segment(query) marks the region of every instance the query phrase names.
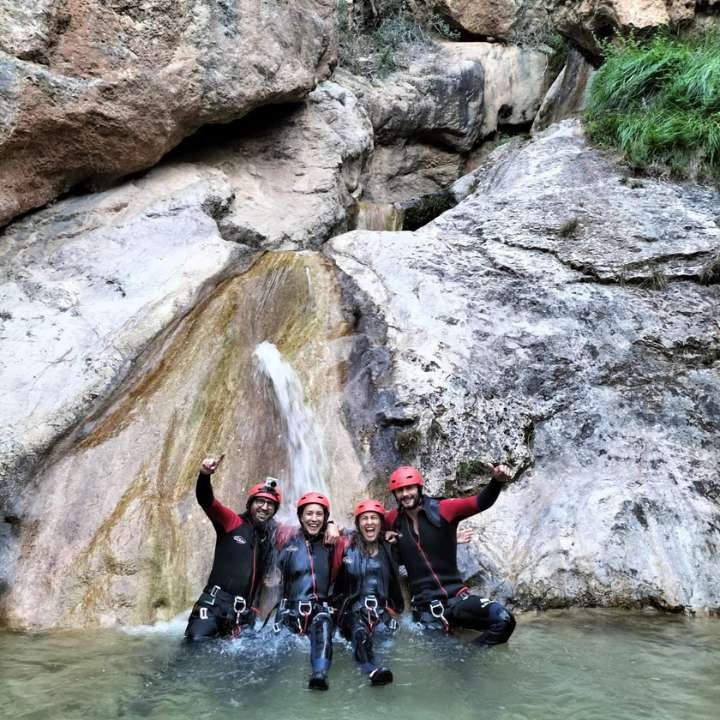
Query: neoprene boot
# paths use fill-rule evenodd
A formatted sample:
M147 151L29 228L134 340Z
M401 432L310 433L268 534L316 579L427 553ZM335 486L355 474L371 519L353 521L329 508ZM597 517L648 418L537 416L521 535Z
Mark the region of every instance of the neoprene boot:
M377 686L385 685L393 682L393 675L390 669L381 667L374 669L369 675L370 685Z
M329 690L329 684L327 678L327 673L320 671L314 671L310 677L308 685L309 689L320 690Z

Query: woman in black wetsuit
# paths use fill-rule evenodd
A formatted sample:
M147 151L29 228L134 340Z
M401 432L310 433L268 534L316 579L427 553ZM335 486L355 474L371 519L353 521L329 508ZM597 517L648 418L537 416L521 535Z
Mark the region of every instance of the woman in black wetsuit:
M308 635L310 640L312 672L309 681L310 689L327 690L329 686L327 678L332 658L332 638L333 626L329 601L329 590L341 558L343 543L338 543L333 547L326 544L324 534L327 526L330 509L329 499L316 491L304 494L298 501L297 510L301 527L290 531L278 531L278 562L282 577L282 597L277 614L278 623L298 635Z
M387 668L377 666L374 661L373 636L376 631L392 634L397 627L396 614L403 611L403 601L396 566L387 543L382 540L384 515L385 511L382 504L374 500L364 500L357 505L354 511L356 530L346 543L334 591L334 604L338 611L338 624L344 637L352 642L354 657L361 671L367 675L372 685L383 685L393 681L392 672Z

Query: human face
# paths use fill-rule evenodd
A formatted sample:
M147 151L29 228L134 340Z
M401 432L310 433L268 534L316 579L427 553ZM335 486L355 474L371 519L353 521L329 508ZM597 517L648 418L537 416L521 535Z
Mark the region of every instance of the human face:
M405 486L394 492L394 496L402 508L406 510L414 510L420 505L420 485L411 485L409 486Z
M277 509L276 503L266 498L254 498L250 505L250 515L253 522L258 525L262 525L270 520L274 515Z
M325 522L325 516L323 507L319 504L311 503L302 507L300 517L300 521L303 528L309 535L317 535L322 529Z
M358 528L361 535L365 542L372 543L378 541L382 524L382 519L379 513L371 511L362 513L358 517Z

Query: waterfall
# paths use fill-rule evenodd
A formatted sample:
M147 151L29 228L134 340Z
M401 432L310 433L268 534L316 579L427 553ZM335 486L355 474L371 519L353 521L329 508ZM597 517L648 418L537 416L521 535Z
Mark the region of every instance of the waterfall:
M329 490L326 480L327 461L321 439L321 431L313 413L305 403L302 384L297 374L273 343L264 341L257 345L253 354L255 365L262 375L270 381L283 422L289 467L285 476L280 478L280 487L283 497L280 519L285 515L295 518L295 504L301 495L311 490L315 490L329 496Z
M356 225L357 229L364 229L378 231L394 231L401 230L403 226L403 211L397 208L394 204L388 203L374 203L361 200L358 204L358 211Z

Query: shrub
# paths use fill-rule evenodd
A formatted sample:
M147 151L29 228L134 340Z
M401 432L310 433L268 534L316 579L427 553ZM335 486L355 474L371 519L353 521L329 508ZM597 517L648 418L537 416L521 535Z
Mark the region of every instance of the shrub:
M630 162L639 168L668 172L683 177L720 179L720 32L714 31L701 36L683 38L660 34L644 44L631 38L606 47L606 62L596 73L590 91L585 117L589 136L600 145L621 150Z
M427 48L432 45L432 34L438 34L448 38L453 38L458 36L441 17L433 13L420 13L413 3L403 0L376 0L372 3L355 2L351 7L346 0L336 0L337 24L339 40L339 64L353 72L369 76L378 75L383 77L394 71L405 56L409 56L419 48Z

